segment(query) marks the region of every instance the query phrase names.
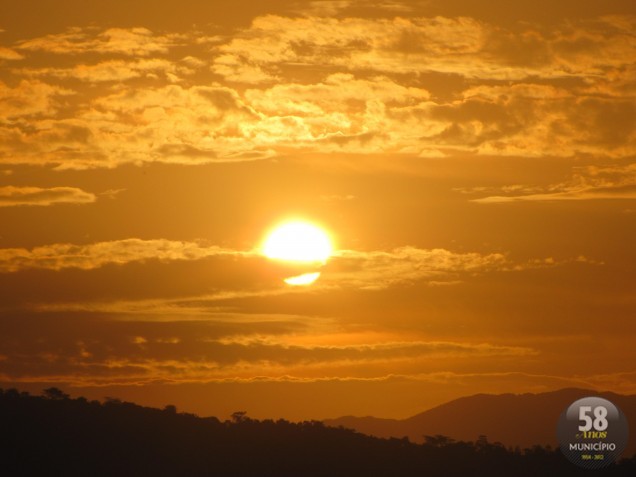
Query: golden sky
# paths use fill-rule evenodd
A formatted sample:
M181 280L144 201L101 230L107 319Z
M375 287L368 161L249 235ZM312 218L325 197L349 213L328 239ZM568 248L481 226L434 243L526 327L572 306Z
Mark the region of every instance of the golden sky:
M536 392L574 386L636 394L636 4L632 1L488 1L454 0L400 1L100 1L4 0L0 20L0 385L39 390L53 383L74 395L109 396L223 417L242 409L254 417L323 418L348 414L405 417L456 397L482 392ZM292 287L282 280L305 269L263 257L258 248L273 225L295 216L319 225L331 234L335 250L313 285Z

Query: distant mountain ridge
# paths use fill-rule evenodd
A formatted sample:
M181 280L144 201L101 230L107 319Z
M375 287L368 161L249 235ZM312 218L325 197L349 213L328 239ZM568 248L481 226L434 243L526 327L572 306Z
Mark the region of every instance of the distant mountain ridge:
M622 395L613 393L571 388L536 394L502 394L498 395L482 394L459 398L403 420L348 416L322 421L329 426L342 426L366 434L379 437L407 437L414 442L424 442L424 436L444 435L456 440L475 441L481 435L486 435L489 442L500 442L506 446L524 448L539 444L557 446L556 429L559 416L571 403L578 399L589 396L599 396L609 400L619 407L627 417L631 433L628 447L624 455L633 455L636 451L636 395Z

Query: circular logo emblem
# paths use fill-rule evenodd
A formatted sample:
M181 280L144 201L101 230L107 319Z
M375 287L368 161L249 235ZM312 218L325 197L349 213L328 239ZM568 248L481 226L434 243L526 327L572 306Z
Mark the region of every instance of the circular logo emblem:
M608 400L598 397L587 397L578 400L571 404L560 416L557 429L557 434L561 451L570 462L587 469L598 469L609 465L617 460L628 444L628 426L626 418L620 409Z

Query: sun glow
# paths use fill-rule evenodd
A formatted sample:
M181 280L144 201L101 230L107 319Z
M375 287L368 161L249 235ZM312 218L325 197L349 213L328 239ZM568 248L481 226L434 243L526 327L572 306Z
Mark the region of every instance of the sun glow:
M328 234L322 229L310 223L301 221L290 221L277 226L267 237L264 243L262 251L267 258L279 260L298 262L316 262L325 263L332 253L332 245Z

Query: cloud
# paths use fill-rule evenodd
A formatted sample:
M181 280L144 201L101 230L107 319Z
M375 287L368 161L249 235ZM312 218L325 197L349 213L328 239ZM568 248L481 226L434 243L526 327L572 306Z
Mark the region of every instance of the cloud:
M55 116L61 106L61 101L63 98L74 94L72 90L58 86L52 85L36 80L21 80L15 87L11 87L0 81L0 106L3 112L3 123L0 123L0 134L7 136L13 133L17 137L20 135L15 128L4 127L4 121L12 122L20 118L26 119L35 116L46 116L50 117ZM7 146L11 147L11 142L4 142Z
M17 52L12 49L0 46L0 60L19 60L24 59L24 56Z
M65 33L52 34L24 41L18 44L19 49L31 51L42 51L57 54L71 54L75 55L88 53L117 54L131 56L146 56L159 53L167 53L169 49L180 41L181 34L156 35L151 31L143 27L127 28L111 28L103 30L93 27L84 28L78 27L68 28Z
M250 27L239 33L226 44L218 47L220 54L231 55L249 65L258 65L263 68L275 68L285 64L329 65L346 68L353 71L368 70L383 72L415 73L432 72L457 74L470 78L516 80L532 77L551 78L581 75L600 74L608 69L627 67L634 48L629 28L634 28L635 19L628 16L617 16L563 23L548 34L527 25L518 25L513 31L467 17L422 17L368 18L321 16L295 18L267 15L255 19Z
M241 379L271 379L344 378L382 375L387 366L399 370L433 360L460 361L483 359L520 359L537 355L538 351L531 348L488 343L468 343L445 341L403 341L334 345L298 345L286 343L287 339L302 335L311 338L312 330L299 324L311 319L306 317L296 323L261 318L246 323L216 322L212 320L185 322L127 322L92 320L88 323L79 319L70 331L48 330L54 323L50 320L41 321L41 338L35 338L25 325L14 330L9 340L4 332L0 338L0 354L6 356L2 368L6 377L17 380L40 379L62 379L74 382L89 380L94 383L107 384L131 382L143 383L160 382L204 382Z
M96 98L90 107L77 112L72 118L34 121L27 127L20 122L0 129L0 137L7 139L0 143L0 152L12 163L54 164L61 169L79 169L99 167L114 167L124 163L163 162L189 164L257 159L271 156L270 143L252 143L241 130L251 122L259 121L259 117L234 91L224 87L196 86L188 88L177 85L170 85L162 88L148 89L123 88L118 92ZM16 114L25 113L22 109L16 108ZM58 92L53 88L48 96Z
M603 157L624 157L636 154L636 148L633 140L636 136L636 106L629 99L609 98L598 98L579 93L576 89L526 83L519 83L506 86L480 86L469 88L462 93L462 99L448 104L432 106L429 110L430 117L443 125L443 131L425 139L432 144L443 144L453 148L462 148L485 155L499 155L572 157L578 154L592 154Z
M359 152L384 150L395 151L410 145L416 148L417 139L403 137L411 133L407 121L392 121L387 118L385 101L396 107L412 104L428 97L426 90L401 86L383 76L362 81L348 74L330 75L323 83L312 85L291 84L264 90L248 90L244 99L232 89L218 86L195 86L187 88L179 85L144 89L123 88L120 92L96 98L90 108L82 110L72 119L38 122L23 132L20 124L4 130L8 140L4 147L6 156L15 162L57 163L60 168L112 167L127 162L139 163L153 161L190 164L267 158L284 149ZM348 115L340 107L345 102L352 108ZM108 78L117 73L108 67L104 72ZM69 137L70 131L84 131L83 135ZM136 74L134 70L124 69L126 74ZM84 73L91 75L96 72L91 70Z
M93 202L97 199L95 195L77 188L69 187L55 187L51 188L25 187L5 186L0 188L0 207L23 206L48 206L63 203L84 204Z
M534 359L540 352L532 347L480 341L469 342L415 338L404 333L362 332L356 327L349 329L339 320L319 316L226 312L208 308L180 318L178 308L167 310L161 318L148 308L139 308L125 320L111 312L84 312L40 309L36 312L21 312L17 315L0 314L0 354L6 356L2 368L5 378L18 381L54 381L101 385L114 384L186 383L271 380L309 382L319 379L385 379L388 368L396 374L403 374L437 367L441 361L451 368L458 364L515 361ZM64 320L68 326L61 327L59 320ZM199 306L192 299L190 305Z
M465 62L462 69L459 57L478 52L484 37L484 26L471 18L416 18L372 19L354 18L308 17L290 18L272 15L255 18L249 29L237 35L226 44L218 47L219 53L240 58L244 63L269 68L287 64L314 64L338 66L353 70L372 70L384 72L447 71L466 71L471 65Z
M396 74L432 72L464 76L476 82L494 79L513 81L511 85L477 86L462 92L463 100L447 104L426 102L424 96L411 93L415 104L395 108L378 90L372 94L378 106L360 118L342 96L340 105L347 104L347 113L332 134L349 137L381 130L388 132L381 140L362 146L355 142L340 142L339 147L357 145L357 153L375 149L441 156L440 148L466 150L484 154L532 156L551 155L568 157L580 153L620 157L634 154L635 112L632 100L588 95L593 84L607 84L603 77L612 74L614 84L626 84L633 68L625 59L634 53L634 47L624 26L634 20L621 17L622 23L610 18L564 25L552 38L536 30L507 31L469 18L405 18L385 19L338 18L286 18L271 15L257 18L249 28L218 48L222 58L231 58L236 68L240 64L278 73L286 65L328 65L335 70L357 73L373 71L392 77ZM278 100L279 110L295 119L295 141L319 140L320 144L306 144L322 151L334 150L333 143L310 134L306 117L320 107L320 88L280 85L266 92ZM565 89L534 82L536 78L543 82L578 76L587 80L579 87ZM247 97L265 112L270 111L257 90ZM593 39L597 49L593 53L588 47Z
M419 137L429 131L436 131L435 125L416 124L405 121L400 112L406 108L415 107L428 100L429 92L421 88L404 86L385 76L379 76L362 79L351 74L340 73L330 75L321 82L312 84L300 84L296 83L276 85L266 89L247 89L244 95L246 104L260 115L260 119L244 125L242 129L247 139L252 143L269 145L283 150L290 149L305 151L370 153L398 151L421 148Z
M91 83L108 82L119 82L142 77L152 77L159 73L164 73L171 79L176 78L175 74L178 70L187 71L170 61L158 58L152 58L132 61L118 60L108 60L93 64L77 64L70 68L25 68L17 72L29 77L53 77L63 79L71 78Z
M399 285L409 285L417 283L425 283L431 286L463 284L463 279L479 274L497 272L519 272L527 270L560 266L572 262L597 263L583 256L556 261L553 257L531 259L520 263L510 260L505 254L499 253L454 252L446 249L424 249L408 246L404 246L388 251L364 251L342 250L336 251L334 255L323 269L320 278L313 287L329 289L350 288L368 290L380 290Z
M545 187L516 185L499 188L499 192L517 193L513 195L491 195L470 200L473 202L485 204L502 203L544 201L570 201L611 199L628 200L636 199L636 164L626 164L628 165L578 167L570 180L562 183L553 184ZM464 193L475 193L492 192L494 189L482 188L463 190Z
M218 317L220 308L218 303L246 299L272 297L304 293L301 288L278 287L274 288L251 290L228 290L196 296L184 296L174 298L96 301L82 302L78 301L57 303L44 303L31 305L30 309L37 312L77 312L102 313L116 316L121 320L142 320L142 316L151 316L153 321L196 320L208 320L212 316ZM245 322L245 318L232 314L232 320ZM251 318L259 315L250 315ZM303 321L307 321L305 316Z
M591 188L585 189L539 194L534 194L515 196L491 196L483 198L470 200L473 202L486 204L499 203L546 201L559 201L613 199L630 200L636 199L636 187L618 189L614 188L610 189L595 189Z
M9 290L16 290L5 304L4 310L23 307L43 312L84 312L116 315L126 320L136 316L150 316L161 320L170 317L186 320L207 317L225 307L251 307L255 301L279 302L282 297L304 296L315 297L342 292L396 290L412 287L470 285L475 276L496 273L519 273L529 270L558 267L572 262L595 263L582 256L560 260L549 257L516 262L501 254L459 253L441 249L420 249L413 247L403 247L388 251L363 251L339 250L321 269L267 260L256 250L244 251L224 248L195 241L179 241L163 239L145 240L132 238L123 240L85 244L58 243L28 249L12 248L0 249L0 269ZM310 287L291 287L285 284L284 278L320 269L321 277ZM39 291L26 291L21 287L35 280L44 283ZM99 290L113 282L117 284L106 300Z
M227 80L225 81L240 83L251 84L272 83L280 79L278 76L266 72L260 67L256 65L246 64L240 61L238 57L234 55L229 55L225 54L217 57L211 67L211 71Z
M496 253L483 255L478 253L457 253L442 249L421 249L414 247L403 247L388 251L373 251L369 252L346 250L338 251L325 268L320 282L327 286L352 287L366 289L381 289L398 284L411 283L423 280L428 280L437 283L441 277L451 277L461 274L469 274L497 270L507 270L511 268L511 264L503 254Z
M196 260L213 256L243 256L248 253L229 250L214 246L207 246L194 242L173 241L164 239L146 240L132 238L128 239L106 242L100 242L86 245L58 244L36 247L30 250L21 248L0 249L0 272L4 273L33 268L39 269L60 270L67 268L76 268L87 270L98 268L108 264L123 264L154 259L163 261L182 260Z
M246 91L245 96L250 105L256 110L268 114L309 116L313 114L342 112L343 103L348 106L347 110L351 113L365 111L370 100L384 105L399 106L416 105L431 98L429 92L423 88L404 86L385 76L375 76L362 79L348 73L336 73L326 77L323 82L311 84L290 83L273 86L267 89L250 89Z
M310 16L316 16L333 17L337 16L352 5L352 0L320 0L318 1L312 1L306 2L298 9L298 13Z
M319 153L391 153L443 158L445 152L460 151L488 155L549 156L571 157L579 153L613 157L624 157L635 153L636 122L630 119L635 107L623 99L582 99L570 91L552 86L525 84L474 87L462 92L462 98L450 103L435 103L426 89L404 85L386 76L362 77L337 72L316 83L285 83L238 92L223 86L186 86L175 84L159 87L138 88L130 86L119 87L116 92L95 97L87 104L72 105L72 99L65 100L66 117L55 119L56 111L63 107L59 99L71 95L70 90L27 79L16 88L0 88L0 100L8 105L10 125L0 126L0 136L4 137L0 150L11 163L55 164L61 169L112 167L127 163L161 162L187 164L263 159L292 151ZM112 81L122 75L127 78L171 70L170 64L162 60L141 60L131 65L121 61L108 62L92 67L63 71L87 82ZM45 119L29 119L29 124L17 120L38 114L50 116ZM69 118L69 109L76 112Z
M49 164L61 169L82 169L159 162L186 164L255 160L306 153L397 154L421 159L467 153L488 156L628 158L636 154L635 66L630 61L636 50L630 32L636 20L626 15L557 23L550 32L529 24L511 24L505 27L468 17L393 17L391 2L368 2L374 14L365 18L348 2L318 3L296 16L258 15L249 26L209 40L203 32L156 34L143 28L118 29L78 28L26 41L11 47L21 53L40 51L43 61L24 60L20 68L7 69L7 83L0 84L0 102L8 120L0 124L0 157L9 164ZM312 7L337 11L337 16L311 13ZM53 55L66 55L64 66Z

